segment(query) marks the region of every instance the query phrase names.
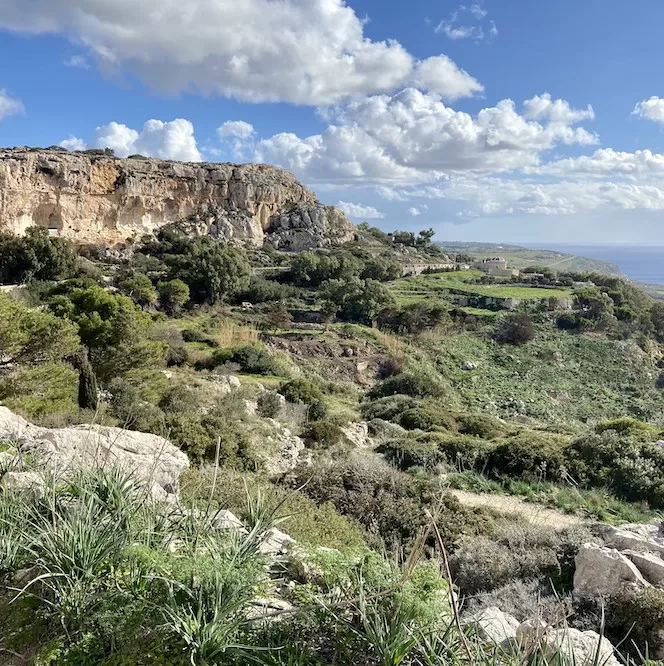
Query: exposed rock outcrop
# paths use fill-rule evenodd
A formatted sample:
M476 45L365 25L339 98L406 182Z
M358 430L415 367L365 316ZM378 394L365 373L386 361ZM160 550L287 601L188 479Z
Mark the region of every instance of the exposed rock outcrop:
M342 211L318 203L315 195L285 170L267 165L247 164L183 163L151 159L118 159L111 156L48 150L0 149L0 230L22 235L31 226L45 227L80 244L123 246L166 225L175 224L187 233L215 236L238 245L260 247L267 243L279 249L297 251L310 248L338 245L354 238L354 228Z
M583 545L575 558L576 570L574 576L574 594L581 596L609 596L615 594L625 587L630 586L640 588L646 587L648 584L635 564L627 557L615 549L592 544Z
M155 497L161 499L177 494L179 476L190 465L186 454L162 437L146 433L96 425L84 425L53 429L34 426L5 407L0 406L0 441L14 443L23 455L29 454L37 463L61 473L107 467L120 467L149 485Z

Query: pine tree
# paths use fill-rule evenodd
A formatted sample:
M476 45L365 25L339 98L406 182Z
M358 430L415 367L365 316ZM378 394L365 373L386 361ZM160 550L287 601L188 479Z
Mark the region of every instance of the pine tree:
M77 360L79 375L78 398L79 407L82 409L89 409L96 410L99 404L98 393L98 387L96 378L86 352L81 352Z

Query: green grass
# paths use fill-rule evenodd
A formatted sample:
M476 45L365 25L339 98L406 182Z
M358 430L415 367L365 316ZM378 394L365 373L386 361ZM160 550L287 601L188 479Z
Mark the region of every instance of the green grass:
M664 392L656 387L656 374L643 362L642 353L634 342L612 341L592 335L574 335L543 325L538 327L536 340L523 346L503 345L495 343L489 335L467 332L437 339L426 338L419 341L418 361L423 367L436 368L462 406L469 411L494 413L503 417L526 416L548 425L592 423L622 415L656 423L664 423ZM477 371L467 372L460 368L467 361L477 364Z
M660 513L649 509L645 504L627 502L617 499L608 489L581 489L545 481L530 482L504 478L493 480L474 472L463 472L449 476L448 481L452 488L478 493L495 493L515 496L530 502L557 509L566 513L611 524L632 523L645 523L662 518Z
M394 282L391 287L395 296L400 303L405 304L436 296L443 297L449 293L463 294L497 298L501 299L512 298L522 300L540 300L552 298L563 298L571 296L571 290L566 288L555 288L549 289L540 287L516 286L506 282L490 285L477 283L483 274L478 271L465 271L407 277Z

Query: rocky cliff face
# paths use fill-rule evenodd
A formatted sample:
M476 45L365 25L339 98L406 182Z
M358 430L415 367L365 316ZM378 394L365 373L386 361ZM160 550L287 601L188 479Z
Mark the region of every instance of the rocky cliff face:
M9 149L0 151L0 230L20 234L33 225L44 227L79 244L122 246L170 224L176 224L189 233L210 234L236 244L259 247L267 243L279 249L295 251L341 244L353 239L353 226L340 210L320 204L313 193L298 182L290 172L271 166L200 163L182 163L150 159L119 159L108 156L45 150Z

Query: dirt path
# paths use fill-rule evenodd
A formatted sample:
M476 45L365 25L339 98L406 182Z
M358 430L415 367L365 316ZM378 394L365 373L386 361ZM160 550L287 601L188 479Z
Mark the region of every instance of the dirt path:
M453 489L448 490L453 494L466 506L488 508L502 514L518 516L536 525L549 526L555 530L585 523L582 518L533 503L527 502L517 497L489 493L483 494Z

